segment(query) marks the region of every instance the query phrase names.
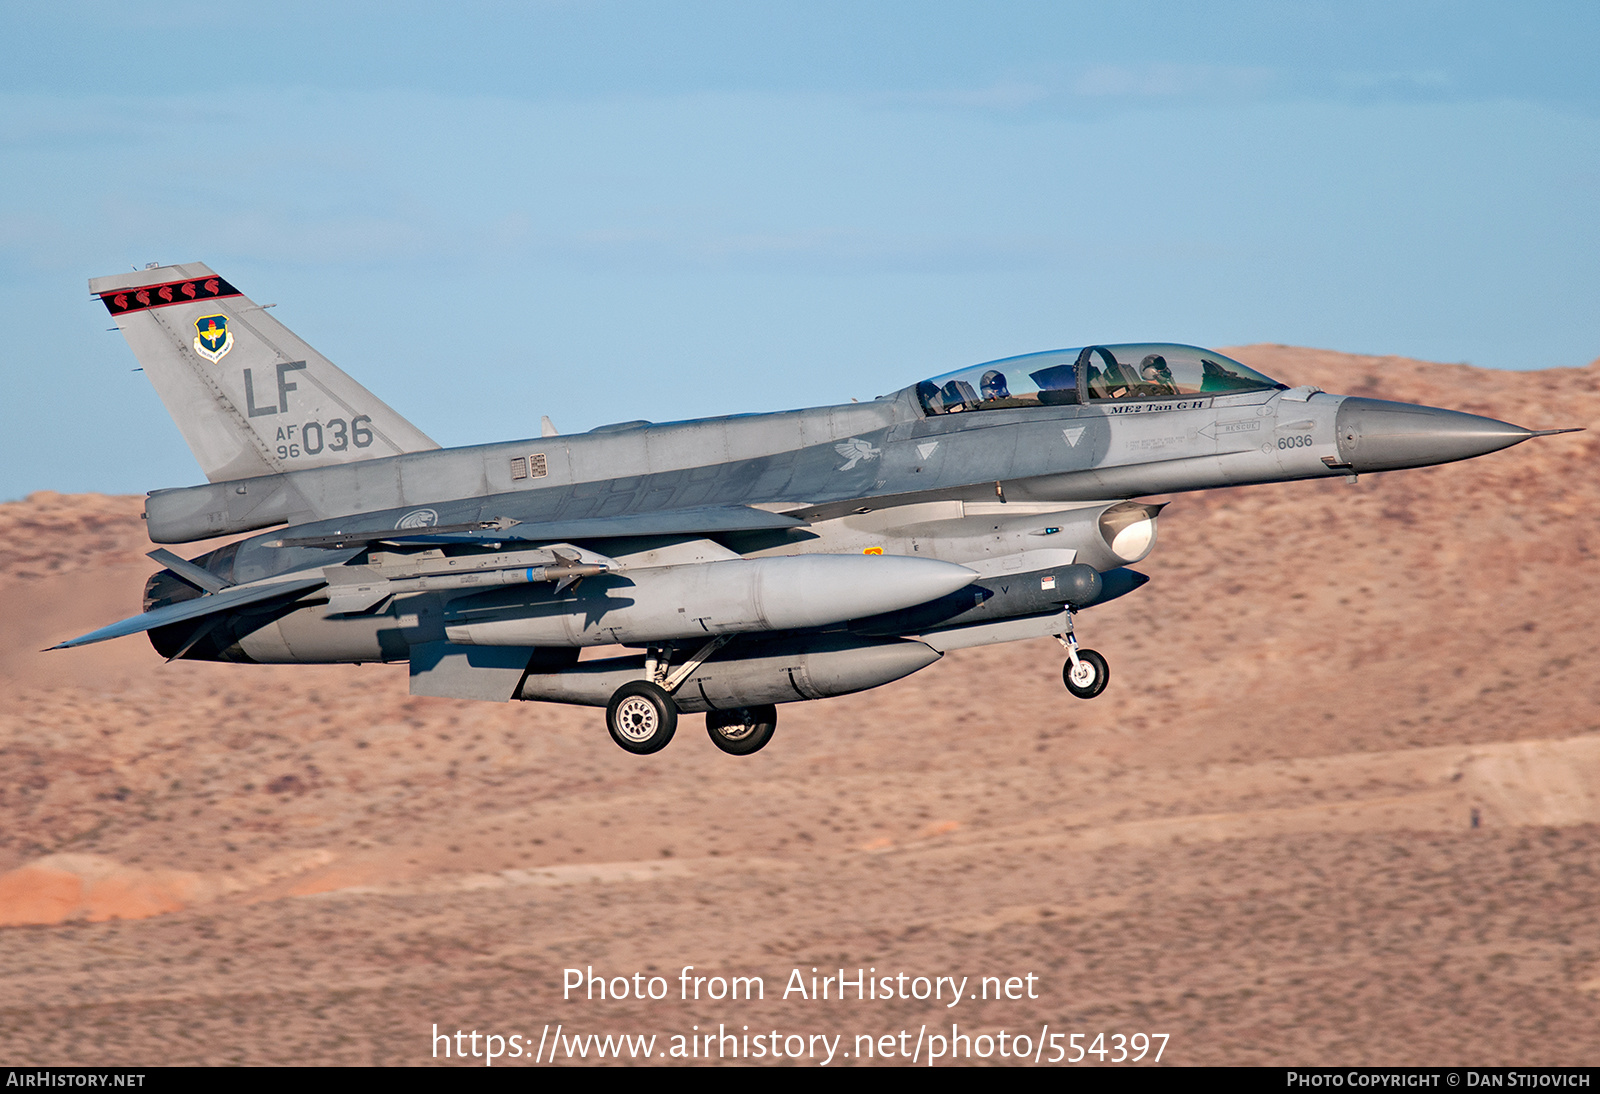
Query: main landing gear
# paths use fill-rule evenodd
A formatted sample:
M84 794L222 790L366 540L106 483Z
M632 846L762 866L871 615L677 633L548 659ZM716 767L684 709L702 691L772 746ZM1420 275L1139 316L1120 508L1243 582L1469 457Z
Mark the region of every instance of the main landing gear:
M764 747L775 731L777 713L775 705L768 704L708 712L706 716L707 731L713 743L724 752L734 755L750 755Z
M648 681L634 681L619 687L607 705L607 727L614 740L624 749L638 755L651 754L665 747L671 740L676 730L678 709L670 694L659 685Z
M613 694L607 708L607 728L614 741L625 750L642 756L664 749L675 734L679 713L673 694L690 675L733 637L727 634L710 640L689 659L669 672L670 648L649 648L645 664L647 679L622 684ZM769 704L707 712L706 723L709 737L720 750L733 755L751 755L765 746L773 735L777 719L776 706Z
M1081 699L1090 699L1099 695L1105 688L1109 679L1109 667L1104 657L1096 651L1089 649L1079 649L1073 627L1073 612L1069 609L1067 613L1067 627L1065 633L1056 635L1058 640L1067 651L1068 659L1062 668L1063 682L1070 693Z

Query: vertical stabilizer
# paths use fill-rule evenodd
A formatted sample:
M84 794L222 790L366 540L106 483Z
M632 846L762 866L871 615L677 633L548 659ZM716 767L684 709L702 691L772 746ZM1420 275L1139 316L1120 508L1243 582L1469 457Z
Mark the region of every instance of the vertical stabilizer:
M89 289L104 302L210 481L245 478L439 448L436 443L205 266L195 262L91 279Z

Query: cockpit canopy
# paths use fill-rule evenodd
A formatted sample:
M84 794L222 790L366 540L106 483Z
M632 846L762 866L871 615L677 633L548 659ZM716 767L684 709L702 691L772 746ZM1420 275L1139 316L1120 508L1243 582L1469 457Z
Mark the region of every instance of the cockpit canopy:
M1095 346L1023 355L976 365L919 383L915 394L928 415L969 411L1129 400L1165 399L1277 389L1286 387L1217 352L1191 346L1153 343Z

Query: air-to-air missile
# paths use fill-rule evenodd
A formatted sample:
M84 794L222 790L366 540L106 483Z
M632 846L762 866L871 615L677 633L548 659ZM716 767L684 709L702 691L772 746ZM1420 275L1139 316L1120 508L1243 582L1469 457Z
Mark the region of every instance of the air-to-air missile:
M665 424L626 422L589 431L445 450L205 267L194 263L94 279L89 287L114 317L200 463L207 485L152 491L145 504L150 539L170 545L235 534L244 537L191 560L159 548L141 614L62 644L64 649L143 631L166 658L278 663L408 662L413 694L499 701L516 699L605 706L610 735L629 752L652 753L671 741L680 711L705 711L711 740L734 755L758 751L773 735L777 704L862 691L922 670L952 649L1054 635L1067 650L1062 680L1074 696L1098 696L1110 676L1104 657L1076 645L1075 613L1132 592L1148 580L1132 568L1154 548L1161 505L1139 498L1233 485L1381 472L1468 459L1547 433L1465 413L1286 386L1214 351L1174 344L1098 345L1013 357L961 369L866 403ZM625 646L637 650L581 661L582 649Z

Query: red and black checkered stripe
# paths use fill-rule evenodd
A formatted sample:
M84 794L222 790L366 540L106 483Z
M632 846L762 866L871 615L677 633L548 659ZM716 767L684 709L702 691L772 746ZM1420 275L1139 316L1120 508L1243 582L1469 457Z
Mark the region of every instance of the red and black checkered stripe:
M112 291L99 294L109 312L114 315L185 303L243 295L221 277L209 276L201 278Z

